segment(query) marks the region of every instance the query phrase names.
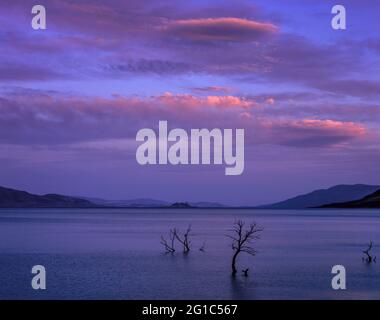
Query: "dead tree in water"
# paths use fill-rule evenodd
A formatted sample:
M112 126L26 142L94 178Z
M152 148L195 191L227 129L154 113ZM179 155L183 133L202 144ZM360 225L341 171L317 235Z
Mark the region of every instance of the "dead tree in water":
M177 229L170 229L169 236L170 242L168 242L165 237L161 235L161 243L164 247L165 249L165 253L173 253L175 252L174 243L176 237L175 236L175 230Z
M188 253L190 250L190 246L191 242L189 238L190 238L191 232L191 226L189 226L186 231L183 235L183 238L181 235L178 229L173 229L175 238L182 244L183 248L183 253Z
M245 269L242 269L242 272L245 277L248 277L248 274L249 268Z
M365 261L370 264L370 263L375 262L376 262L376 257L371 256L370 252L373 246L373 242L371 240L370 243L369 242L367 250L364 250L363 252L366 256L366 258L364 258Z
M232 275L235 276L237 272L236 263L238 257L240 253L244 252L250 255L255 256L257 252L252 246L252 241L260 238L260 233L264 230L258 227L256 223L252 223L244 230L245 223L241 220L235 222L232 231L231 229L232 235L227 236L233 240L231 245L234 252L232 258L231 269L232 267ZM248 275L248 269L246 273Z

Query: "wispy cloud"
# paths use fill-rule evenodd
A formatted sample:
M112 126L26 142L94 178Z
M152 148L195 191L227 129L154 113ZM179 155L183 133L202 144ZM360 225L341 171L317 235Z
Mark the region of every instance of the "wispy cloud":
M245 42L256 41L267 35L277 32L278 28L274 24L245 19L230 17L223 17L219 18L191 19L170 21L163 29L171 35L183 39L187 39L193 41L209 42L210 41Z
M167 119L172 127L245 128L248 135L247 140L249 144L267 143L300 147L327 147L357 139L366 139L367 131L364 124L351 122L326 119L304 119L280 118L264 116L265 111L259 117L260 106L256 101L236 96L196 96L189 94L178 94L166 93L162 95L144 98L138 97L115 96L111 98L63 95L46 92L30 92L16 92L0 99L0 136L3 142L21 144L33 144L68 143L107 139L134 139L137 130L143 127L156 127L159 120Z

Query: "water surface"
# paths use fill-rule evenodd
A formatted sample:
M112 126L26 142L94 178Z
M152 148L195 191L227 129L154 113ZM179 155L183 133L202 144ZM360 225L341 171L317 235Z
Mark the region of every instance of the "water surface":
M298 211L211 209L10 209L1 209L0 214L0 298L5 299L380 299L380 273L378 264L366 265L361 259L365 244L371 240L380 244L380 210L310 210ZM238 262L239 269L250 267L250 275L247 279L240 274L234 279L230 277L231 244L226 235L236 219L242 219L248 223L254 221L266 229L255 245L259 253L254 257L242 255ZM165 254L159 236L167 234L170 228L175 227L184 230L190 223L193 231L191 252L187 255L182 255L180 246L174 255ZM347 271L347 291L334 291L331 287L331 267L338 264L345 266ZM31 267L38 264L45 266L47 273L47 291L36 291L31 288ZM205 242L205 252L198 251ZM375 244L374 253L380 255Z

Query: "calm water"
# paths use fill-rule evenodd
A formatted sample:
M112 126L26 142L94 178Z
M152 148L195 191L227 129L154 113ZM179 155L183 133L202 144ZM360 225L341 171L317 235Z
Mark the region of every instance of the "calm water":
M380 299L380 264L366 265L361 260L361 253L369 239L380 245L380 211L361 210L351 211L328 211L212 210L172 209L168 210L140 209L84 209L56 210L47 209L43 210L0 210L0 298L7 299L275 299ZM248 222L255 221L265 228L261 238L256 245L259 254L254 257L242 255L238 262L240 268L250 267L250 277L246 278L239 275L233 280L230 275L230 261L232 252L229 239L225 235L238 217ZM160 235L168 233L170 227L185 228L191 223L193 231L193 249L187 256L180 253L165 255L160 244ZM347 272L347 290L338 292L331 289L331 267L337 264L345 265ZM47 291L34 291L31 287L31 267L37 264L45 265L47 272ZM206 245L204 253L198 250L204 241ZM373 253L380 256L379 247L375 246Z

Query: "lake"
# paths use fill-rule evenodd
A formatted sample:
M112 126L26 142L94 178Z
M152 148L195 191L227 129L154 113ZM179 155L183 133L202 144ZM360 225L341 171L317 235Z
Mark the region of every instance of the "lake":
M380 254L380 218L380 210L305 210L289 211L237 209L1 209L0 214L0 299L380 299L380 265L375 263L368 265L362 261L362 252L370 240L374 241L373 255ZM258 253L254 257L242 254L238 260L239 274L234 278L230 277L231 252L231 240L226 236L237 218L249 223L254 221L264 228L261 239L254 243ZM192 226L192 250L185 256L178 245L176 254L165 254L159 236L168 234L170 228L186 229L188 225ZM334 291L331 287L332 265L344 265L347 273L347 290ZM30 271L34 265L44 265L47 273L47 290L33 290L30 283L33 276ZM241 269L250 267L249 278L241 275ZM205 242L205 252L198 250Z

